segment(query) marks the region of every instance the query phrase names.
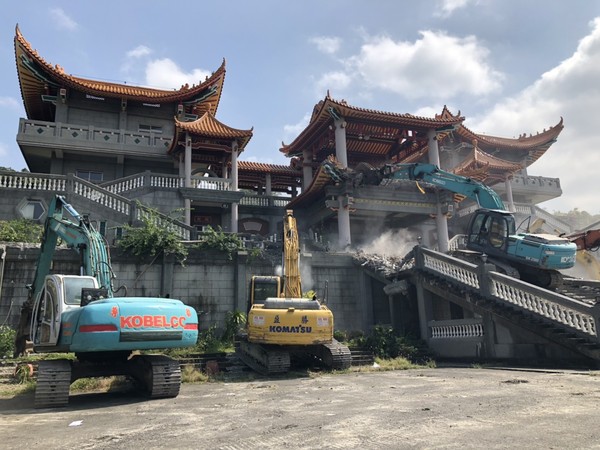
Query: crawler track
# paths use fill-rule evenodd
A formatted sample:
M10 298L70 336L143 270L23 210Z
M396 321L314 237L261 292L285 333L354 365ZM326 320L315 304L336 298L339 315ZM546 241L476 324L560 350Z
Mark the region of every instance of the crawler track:
M345 345L334 339L332 343L320 345L321 359L327 368L335 370L344 370L349 368L352 364L352 355L350 349Z
M290 352L277 346L273 346L251 343L244 339L242 339L237 350L238 355L241 360L252 369L257 372L264 375L279 374L288 372L290 367Z
M68 404L69 392L71 381L71 370L72 368L70 360L47 360L40 361L38 366L37 381L34 404L36 408L45 408L66 406Z
M146 355L135 357L132 362L139 365L142 369L142 374L137 378L142 381L147 394L151 398L170 398L175 397L179 394L181 382L181 371L179 362L163 355Z

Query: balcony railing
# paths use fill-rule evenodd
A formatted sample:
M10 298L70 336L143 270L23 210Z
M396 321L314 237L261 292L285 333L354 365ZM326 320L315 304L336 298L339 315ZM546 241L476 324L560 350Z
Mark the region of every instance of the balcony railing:
M97 146L100 145L115 146L146 147L156 149L168 149L171 144L171 139L151 132L145 133L121 129L99 128L92 125L87 126L56 122L49 122L20 118L19 138L21 139L25 136L29 136L40 140L51 141L70 141L87 142L91 145Z

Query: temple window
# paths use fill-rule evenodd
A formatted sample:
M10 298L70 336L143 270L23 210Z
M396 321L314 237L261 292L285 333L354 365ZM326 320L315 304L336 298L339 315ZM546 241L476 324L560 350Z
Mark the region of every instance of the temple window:
M147 133L151 132L152 133L158 134L162 134L162 126L147 125L143 124L139 124L138 131L140 132Z
M18 209L19 214L24 218L33 220L40 221L46 212L46 209L43 201L35 199L26 199L19 204Z
M102 182L103 180L103 172L92 171L86 170L77 170L75 175L79 178L92 182Z

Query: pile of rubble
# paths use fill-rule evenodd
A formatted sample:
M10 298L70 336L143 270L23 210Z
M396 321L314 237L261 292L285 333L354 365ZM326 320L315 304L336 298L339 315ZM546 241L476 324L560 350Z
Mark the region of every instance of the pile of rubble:
M391 280L397 278L401 271L402 272L411 269L414 264L414 256L412 250L406 255L404 257L375 254L368 254L360 250L353 254L353 259L358 264L380 274L386 278Z

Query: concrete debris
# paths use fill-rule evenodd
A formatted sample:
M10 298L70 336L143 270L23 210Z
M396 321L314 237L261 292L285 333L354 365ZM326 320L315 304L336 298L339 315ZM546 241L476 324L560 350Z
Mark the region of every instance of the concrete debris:
M365 267L382 275L388 279L393 279L397 277L400 272L408 270L412 268L414 264L414 258L412 249L407 255L403 257L374 254L367 254L360 250L354 253L353 258L360 266Z

